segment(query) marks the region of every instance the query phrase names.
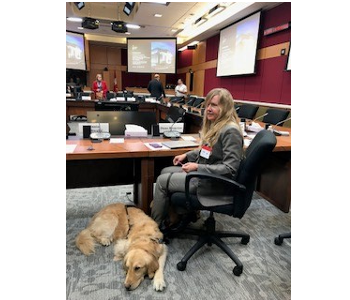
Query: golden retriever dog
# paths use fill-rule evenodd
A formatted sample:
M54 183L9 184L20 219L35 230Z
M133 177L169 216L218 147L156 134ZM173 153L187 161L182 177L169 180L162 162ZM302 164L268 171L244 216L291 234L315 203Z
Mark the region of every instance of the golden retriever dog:
M162 291L166 286L163 273L167 254L167 248L165 244L161 243L163 236L156 222L141 210L135 207L127 207L122 203L108 205L94 215L87 227L79 233L76 239L76 245L84 255L89 255L93 253L97 242L107 247L115 241L114 254L114 261L123 259L123 266L126 273L126 277L124 285L127 290L133 290L137 288L144 279L146 275L151 279L153 278L153 286L156 291Z

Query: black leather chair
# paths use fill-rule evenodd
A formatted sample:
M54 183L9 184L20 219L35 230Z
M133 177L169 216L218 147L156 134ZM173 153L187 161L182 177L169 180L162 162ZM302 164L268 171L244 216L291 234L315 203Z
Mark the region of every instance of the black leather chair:
M291 232L289 232L287 233L280 234L277 238L276 236L274 242L276 245L282 245L284 239L287 238L291 238Z
M225 177L207 173L191 172L186 175L185 192L177 192L170 195L170 200L173 205L189 212L200 210L210 211L210 215L205 221L205 229L191 229L187 228L182 232L199 235L199 240L185 255L177 265L177 269L181 271L185 270L188 261L192 256L196 252L206 244L209 246L215 244L219 247L234 261L236 265L233 270L234 275L239 276L243 270L243 266L241 262L228 246L220 239L223 237L237 237L241 238L241 244L245 245L249 242L250 238L249 234L238 232L230 232L216 231L215 224L214 213L219 213L231 216L235 218L242 218L250 205L255 188L257 176L261 165L272 152L276 144L276 138L271 131L262 130L254 138L246 151L245 159L241 161L236 180L231 180ZM200 201L203 197L199 193L197 188L197 195L189 194L189 187L190 181L195 178L200 180L199 186L204 186L210 195L204 195L206 203L211 202L210 206L203 206ZM212 183L217 184L221 184L221 188L211 189Z
M276 125L278 122L280 126L282 126L284 122L281 122L285 120L286 120L289 114L289 112L288 110L276 109L271 109L273 108L265 110L267 111L265 112L268 113L262 120L262 122L271 124Z
M180 107L175 106L171 106L168 111L167 116L166 114L165 120L170 123L179 122L183 122L184 119L185 109L184 109Z
M257 105L247 104L242 104L239 109L238 112L238 116L239 118L252 119L250 120L254 119L255 116L259 108Z
M185 101L184 97L172 97L169 99L171 103L184 104L185 102Z

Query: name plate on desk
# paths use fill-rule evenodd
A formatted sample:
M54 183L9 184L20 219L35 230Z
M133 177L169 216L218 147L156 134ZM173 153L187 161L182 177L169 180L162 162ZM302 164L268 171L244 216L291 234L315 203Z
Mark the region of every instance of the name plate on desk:
M184 123L159 123L159 131L160 133L164 133L166 131L176 131L182 133L183 133L184 129Z
M109 132L109 123L89 123L85 122L83 123L79 123L78 126L78 133L79 137L82 137L83 135L83 126L91 126L91 133L95 133L99 132L100 129L100 127L102 132Z
M82 96L82 100L91 100L91 96Z

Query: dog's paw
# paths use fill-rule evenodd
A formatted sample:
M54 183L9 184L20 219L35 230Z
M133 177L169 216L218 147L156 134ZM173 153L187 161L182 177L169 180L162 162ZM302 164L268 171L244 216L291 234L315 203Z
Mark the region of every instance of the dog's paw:
M100 242L103 246L109 246L111 243L111 239L106 238L102 238L101 237Z
M113 261L118 261L123 259L123 256L117 255L115 255L113 259Z
M154 286L155 291L163 291L166 286L164 279L159 279L155 278L153 284L153 288Z

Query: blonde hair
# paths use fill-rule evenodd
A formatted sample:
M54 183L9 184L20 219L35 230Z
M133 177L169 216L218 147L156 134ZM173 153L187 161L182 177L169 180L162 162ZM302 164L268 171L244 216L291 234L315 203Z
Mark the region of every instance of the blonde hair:
M201 136L202 144L208 144L212 147L217 141L220 134L221 129L226 125L230 124L237 128L243 136L241 129L239 125L240 120L239 119L234 106L234 100L231 94L227 89L221 88L215 88L210 91L207 95L204 103L204 107L206 108L213 97L219 95L219 101L218 105L219 109L219 114L216 120L212 121L207 119L207 113L206 109L205 109L203 119L203 123L201 131Z
M96 77L96 81L99 76L100 76L102 80L102 74L97 74Z

